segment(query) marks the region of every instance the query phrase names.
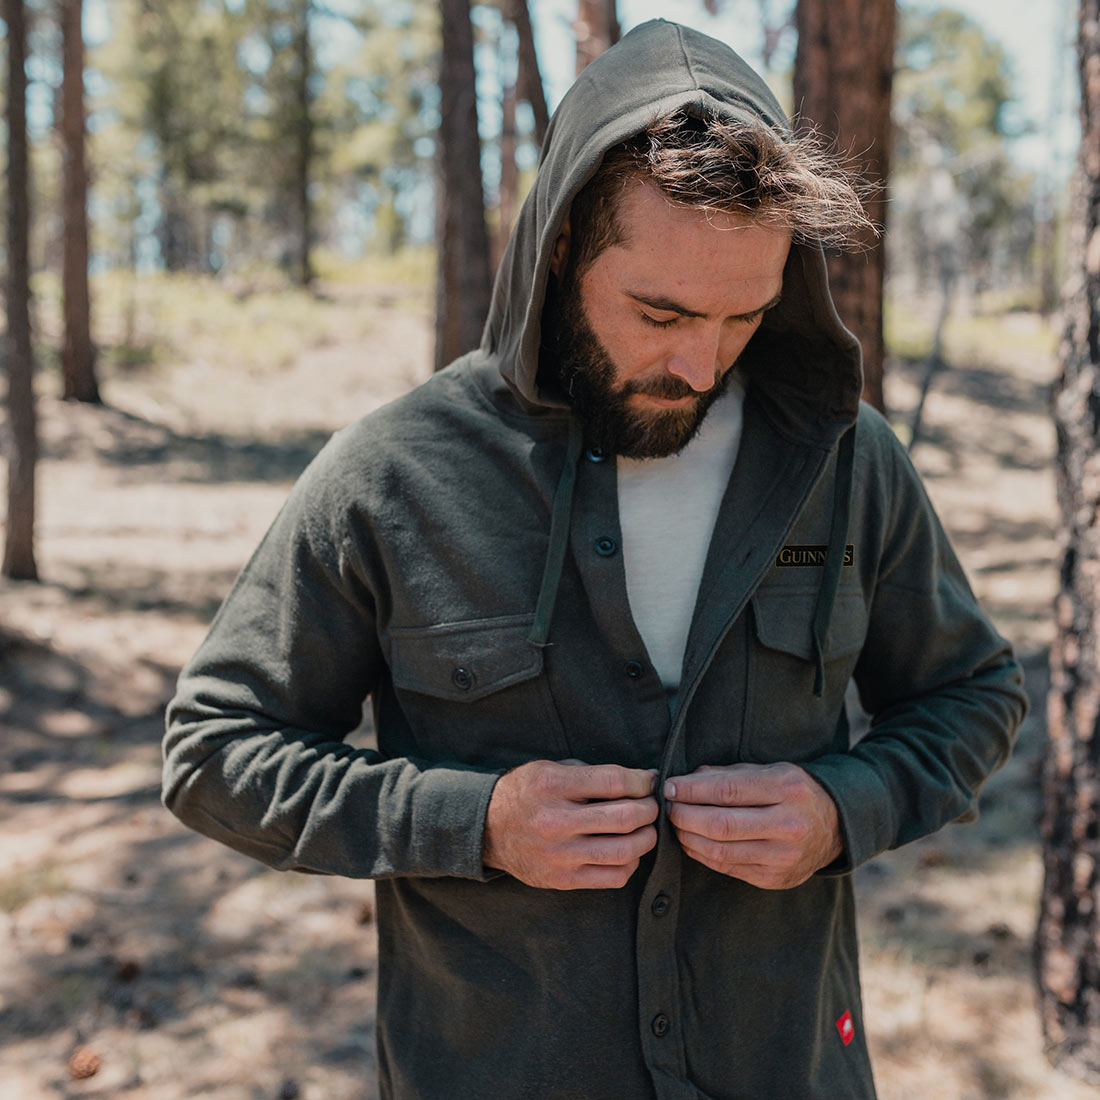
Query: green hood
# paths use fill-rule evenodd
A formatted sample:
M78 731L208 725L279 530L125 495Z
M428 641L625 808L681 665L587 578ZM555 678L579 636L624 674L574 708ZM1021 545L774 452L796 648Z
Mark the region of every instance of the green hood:
M783 135L791 132L783 111L761 78L733 51L710 36L657 19L639 26L586 68L561 103L551 122L536 177L499 268L481 350L495 361L507 382L526 406L562 407L561 398L538 383L542 315L553 248L573 199L597 169L606 151L644 128L651 120L682 111L697 115L712 114L740 122L764 122ZM785 272L783 303L769 314L740 361L771 419L789 436L830 446L855 418L862 384L860 345L838 319L829 291L821 248L795 244Z

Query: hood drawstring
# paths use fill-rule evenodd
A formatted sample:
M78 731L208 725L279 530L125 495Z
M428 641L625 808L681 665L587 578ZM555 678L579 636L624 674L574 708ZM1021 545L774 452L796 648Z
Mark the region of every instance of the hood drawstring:
M540 648L547 647L551 621L568 545L573 498L578 466L583 445L583 428L578 418L574 416L569 421L569 437L565 461L554 496L548 549L542 577L532 630L527 640L530 645Z
M822 580L815 606L812 624L813 649L816 667L813 695L823 697L825 680L824 647L846 554L848 528L852 488L856 429L854 423L840 439L835 474L832 515Z

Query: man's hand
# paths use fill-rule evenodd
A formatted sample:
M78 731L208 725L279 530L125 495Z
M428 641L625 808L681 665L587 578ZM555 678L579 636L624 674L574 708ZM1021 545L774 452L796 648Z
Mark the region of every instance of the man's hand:
M488 808L484 830L483 861L488 867L504 870L530 886L554 889L621 888L635 871L641 856L656 844L657 803L652 793L655 780L652 772L613 765L588 765L577 762L533 761L504 774L496 784Z
M722 767L701 767L689 776L670 777L665 786L668 815L687 854L709 868L765 889L787 889L803 883L816 871L836 859L843 850L836 807L829 795L806 771L793 764L782 763L769 765L740 764Z

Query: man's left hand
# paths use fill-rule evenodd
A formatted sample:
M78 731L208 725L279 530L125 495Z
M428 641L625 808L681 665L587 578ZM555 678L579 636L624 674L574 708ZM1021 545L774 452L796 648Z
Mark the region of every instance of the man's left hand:
M704 766L687 776L670 777L665 788L668 815L687 854L711 869L765 889L787 889L805 882L814 872L838 858L843 850L836 806L825 790L803 768L787 763L764 765L741 764L719 767Z

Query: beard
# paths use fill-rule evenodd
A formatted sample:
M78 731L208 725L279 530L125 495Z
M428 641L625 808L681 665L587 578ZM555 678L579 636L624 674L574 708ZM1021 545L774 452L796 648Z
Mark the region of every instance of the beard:
M579 280L571 270L567 270L553 297L544 327L556 379L584 426L589 443L611 454L634 459L659 458L677 454L695 437L709 409L724 390L731 371L716 371L714 386L700 394L681 378L668 374L652 380L632 379L617 385L615 365L590 323L579 290ZM637 393L672 400L694 397L693 403L677 409L638 409L629 399Z

